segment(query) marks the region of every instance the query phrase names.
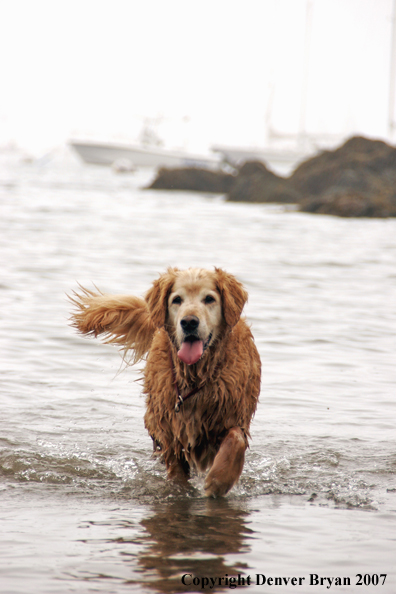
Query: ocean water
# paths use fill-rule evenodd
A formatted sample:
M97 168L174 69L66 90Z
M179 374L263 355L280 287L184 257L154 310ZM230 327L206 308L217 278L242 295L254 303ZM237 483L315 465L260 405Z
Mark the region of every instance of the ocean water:
M28 164L15 153L0 153L0 314L0 594L88 592L193 592L231 590L245 586L255 592L396 592L396 220L343 219L305 214L280 206L225 203L222 197L143 190L154 172L121 175L105 168L83 165L65 150L48 158ZM163 466L151 458L152 445L144 427L139 366L124 369L117 349L77 335L68 322L71 308L65 295L81 284L108 292L143 295L155 278L168 266L221 266L236 275L247 287L250 300L245 308L263 363L262 390L251 433L252 437L240 483L225 499L207 500L203 495L203 477L194 476L187 491L168 483Z

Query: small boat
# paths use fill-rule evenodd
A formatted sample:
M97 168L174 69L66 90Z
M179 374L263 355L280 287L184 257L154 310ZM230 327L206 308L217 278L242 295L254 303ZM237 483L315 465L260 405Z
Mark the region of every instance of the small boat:
M248 161L261 161L281 174L287 174L299 163L310 156L309 152L305 151L282 148L281 149L271 148L253 148L222 146L214 146L210 149L220 156L222 161L237 169L244 163Z
M171 168L188 167L199 167L212 169L219 167L220 161L219 157L215 156L209 156L197 155L181 151L173 151L158 147L134 145L119 143L71 140L69 144L86 163L110 166L120 162L124 163L129 162L131 167L137 168L146 167L167 167Z

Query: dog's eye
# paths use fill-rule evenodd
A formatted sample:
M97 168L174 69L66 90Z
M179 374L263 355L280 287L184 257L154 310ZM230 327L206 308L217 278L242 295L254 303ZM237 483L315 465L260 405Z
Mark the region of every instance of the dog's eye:
M172 304L181 304L182 302L182 300L180 296L175 296L172 301Z
M204 303L206 304L210 304L215 302L215 298L213 296L209 295L207 295L204 299Z

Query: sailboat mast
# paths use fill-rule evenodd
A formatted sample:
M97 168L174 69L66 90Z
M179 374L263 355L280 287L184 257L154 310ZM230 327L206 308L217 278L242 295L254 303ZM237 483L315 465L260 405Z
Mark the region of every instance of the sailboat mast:
M304 50L303 62L302 85L300 112L299 125L298 140L301 148L305 148L307 138L306 121L306 115L308 95L309 73L310 50L311 40L312 16L313 7L312 0L307 0L306 9L306 22L305 27Z
M396 98L396 0L393 0L392 5L391 39L390 73L389 82L389 114L388 118L389 136L391 142L393 141L396 127L395 100Z

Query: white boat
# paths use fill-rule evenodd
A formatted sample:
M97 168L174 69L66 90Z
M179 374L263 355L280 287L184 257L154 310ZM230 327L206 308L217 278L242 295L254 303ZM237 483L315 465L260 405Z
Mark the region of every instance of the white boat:
M287 173L293 169L296 165L311 155L308 151L295 150L291 149L257 148L234 147L228 146L212 146L212 151L220 155L221 159L233 167L237 168L247 161L261 161L280 173Z
M140 168L143 167L169 167L173 168L184 167L192 167L217 168L221 160L216 156L206 156L193 154L181 151L173 151L158 147L133 145L117 143L72 140L68 143L86 163L110 166L114 166L117 162L121 162L125 163L129 161L132 167Z

